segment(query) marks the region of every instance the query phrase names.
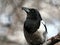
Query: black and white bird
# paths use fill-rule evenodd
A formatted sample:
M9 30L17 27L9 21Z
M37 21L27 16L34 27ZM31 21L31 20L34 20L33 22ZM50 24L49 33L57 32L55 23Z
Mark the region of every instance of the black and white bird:
M22 8L27 14L27 15L26 19L24 23L24 28L23 26L24 30L24 35L26 39L29 44L30 45L41 45L45 42L46 38L47 30L46 26L43 20L42 19L42 18L38 10L36 9L23 7Z

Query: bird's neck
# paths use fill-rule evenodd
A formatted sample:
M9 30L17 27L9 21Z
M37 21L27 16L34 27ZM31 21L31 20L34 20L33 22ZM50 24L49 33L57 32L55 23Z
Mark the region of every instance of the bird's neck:
M38 19L37 16L28 16L27 19L36 20Z

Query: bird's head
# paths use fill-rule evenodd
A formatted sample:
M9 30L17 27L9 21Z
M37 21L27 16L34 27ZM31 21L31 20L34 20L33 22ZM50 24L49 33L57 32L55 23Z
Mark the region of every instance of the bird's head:
M27 13L27 17L29 17L33 19L41 18L39 19L42 20L42 19L38 10L36 9L24 7L22 7L22 11L23 10Z

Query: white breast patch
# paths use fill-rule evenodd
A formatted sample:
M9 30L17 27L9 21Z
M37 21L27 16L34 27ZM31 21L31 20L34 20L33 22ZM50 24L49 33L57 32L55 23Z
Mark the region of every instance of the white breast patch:
M44 33L46 30L44 26L45 22L43 20L40 22L40 26L38 30L40 33Z

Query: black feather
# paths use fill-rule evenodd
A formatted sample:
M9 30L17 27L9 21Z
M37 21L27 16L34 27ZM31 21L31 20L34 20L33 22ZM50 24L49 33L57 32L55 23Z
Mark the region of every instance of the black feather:
M38 11L36 10L38 9L29 9L30 12L27 13L27 17L25 22L24 23L24 28L28 33L32 33L36 32L36 31L39 27L40 26L40 22L42 19Z

